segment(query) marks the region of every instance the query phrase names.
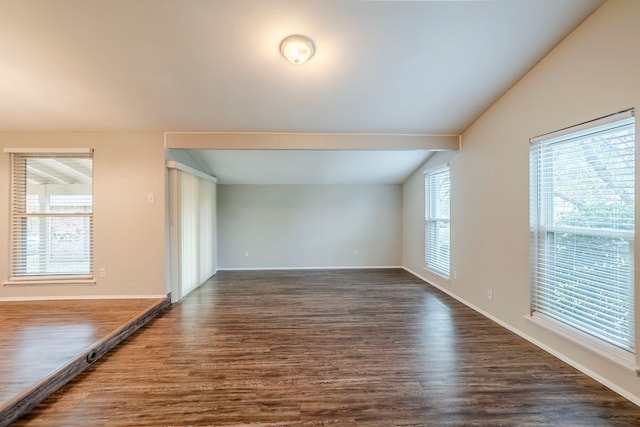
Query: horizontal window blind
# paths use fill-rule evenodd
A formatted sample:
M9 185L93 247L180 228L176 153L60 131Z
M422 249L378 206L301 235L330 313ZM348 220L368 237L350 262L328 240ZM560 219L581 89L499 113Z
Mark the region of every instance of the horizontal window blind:
M531 311L543 314L608 343L631 352L635 350L634 327L634 268L633 263L635 203L635 121L631 110L588 126L582 125L573 133L570 129L533 140L530 149L530 166L531 276Z
M429 172L425 175L425 263L428 268L448 277L450 273L450 186L449 167Z
M56 278L62 276L91 276L93 269L93 195L92 191L93 171L92 152L82 154L64 153L11 153L12 192L11 205L11 280L23 280L31 278Z

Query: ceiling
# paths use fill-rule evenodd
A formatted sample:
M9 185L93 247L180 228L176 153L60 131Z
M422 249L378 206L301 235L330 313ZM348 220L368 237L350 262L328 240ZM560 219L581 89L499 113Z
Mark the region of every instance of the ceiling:
M300 184L398 184L404 182L414 170L420 166L433 152L426 150L355 151L349 150L340 151L331 150L202 150L197 153L215 174L220 184L265 184L278 185L295 183Z
M0 131L119 130L156 130L178 132L246 132L408 134L459 134L560 41L601 4L604 0L443 0L439 1L255 0L0 0ZM305 34L313 39L317 53L304 65L288 64L278 52L279 41L291 34ZM240 175L244 162L267 161L265 153L252 151L235 157L226 153L195 155L214 163L240 157L234 168ZM361 162L381 162L371 152ZM315 157L303 156L312 170ZM293 153L282 153L283 158L269 157L278 163Z

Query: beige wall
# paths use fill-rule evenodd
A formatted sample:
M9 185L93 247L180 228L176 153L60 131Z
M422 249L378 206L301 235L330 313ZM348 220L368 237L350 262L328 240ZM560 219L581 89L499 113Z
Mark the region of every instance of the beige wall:
M640 0L609 0L462 134L462 150L451 159L452 211L452 269L457 271L458 278L449 282L424 274L423 261L413 254L421 252L422 239L404 239L405 266L507 326L543 346L624 395L640 404L640 380L634 372L617 366L525 319L529 306L528 162L528 138L632 107L640 107ZM404 185L404 210L418 209L409 199L423 197L415 176ZM405 211L405 230L420 227L415 217ZM493 289L493 300L487 300L487 289Z
M219 268L307 268L330 267L380 267L401 265L402 190L400 185L218 185L218 240Z
M107 277L97 279L95 286L52 285L28 286L0 286L0 298L31 297L51 296L55 297L100 296L137 296L166 294L165 260L165 158L162 132L121 133L101 132L75 132L71 133L0 133L0 148L13 147L51 147L55 148L78 147L94 147L94 269L105 268ZM0 266L0 281L7 280L9 210L9 154L0 153L0 199L6 201L0 211ZM154 193L154 203L147 203L148 193Z

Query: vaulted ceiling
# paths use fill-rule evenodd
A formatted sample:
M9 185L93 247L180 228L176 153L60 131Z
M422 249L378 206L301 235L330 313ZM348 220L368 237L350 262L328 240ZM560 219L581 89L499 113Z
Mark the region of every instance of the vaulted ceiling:
M178 132L246 132L406 134L459 134L535 64L600 5L604 0L445 0L439 1L253 0L0 0L0 131L110 130L158 130ZM317 52L306 65L294 65L286 62L277 49L281 40L291 34L305 34L313 39Z

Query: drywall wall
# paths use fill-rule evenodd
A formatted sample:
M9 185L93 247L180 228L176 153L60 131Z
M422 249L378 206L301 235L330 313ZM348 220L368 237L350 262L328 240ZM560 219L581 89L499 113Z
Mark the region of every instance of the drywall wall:
M420 227L415 199L422 198L418 172L404 184L405 229L404 251L404 265L416 273L576 366L625 396L640 404L640 380L633 371L621 367L525 319L529 309L529 261L528 162L529 138L632 107L640 107L640 29L637 23L640 12L640 2L633 0L609 0L558 46L519 82L480 117L462 135L462 150L450 160L452 186L451 205L451 249L452 271L457 271L457 278L450 281L427 275L423 269L423 260L414 254L423 253L422 240L407 237ZM491 288L494 297L489 301L486 293Z
M245 268L293 268L398 266L401 262L401 185L218 185L218 249L220 269Z
M166 295L165 239L165 157L162 132L119 133L113 132L35 133L0 133L0 147L36 148L41 147L55 148L86 147L94 149L94 270L105 268L106 277L96 277L97 283L91 286L57 285L28 285L0 286L0 298L72 297ZM0 260L8 260L9 222L9 209L6 202L0 210L0 248ZM9 201L9 154L2 152L0 158L0 199ZM7 262L0 262L0 282L8 279ZM154 202L148 201L151 194Z

